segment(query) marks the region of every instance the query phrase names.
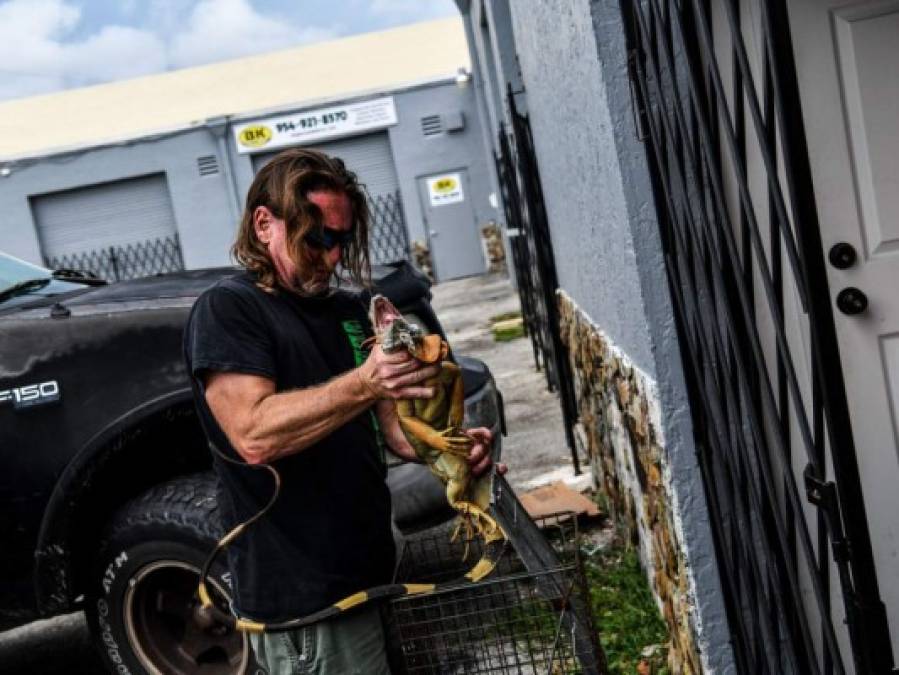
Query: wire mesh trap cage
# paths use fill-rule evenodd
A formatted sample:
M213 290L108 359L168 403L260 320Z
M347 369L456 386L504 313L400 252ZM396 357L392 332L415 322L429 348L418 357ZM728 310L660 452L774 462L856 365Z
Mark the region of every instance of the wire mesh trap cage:
M481 555L482 549L478 541L450 541L450 530L431 531L406 541L396 579L440 584L435 592L420 596L409 596L392 601L387 623L394 649L394 670L410 675L460 675L520 673L557 675L603 673L605 669L587 599L585 578L578 554L578 535L576 519L567 515L540 521L548 553L540 565L528 564L515 547L509 546L492 575L477 583L456 583Z

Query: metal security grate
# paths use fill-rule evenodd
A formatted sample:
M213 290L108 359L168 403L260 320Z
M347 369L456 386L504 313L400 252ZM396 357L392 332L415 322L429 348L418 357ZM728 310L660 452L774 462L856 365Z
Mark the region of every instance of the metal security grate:
M622 0L623 20L627 27L637 135L646 142L691 401L695 432L738 670L745 674L845 673L847 647L858 673L893 673L889 632L876 578L827 285L785 4L774 0L731 0L680 2L672 0Z
M570 449L575 473L581 473L573 431L577 418L577 409L569 360L559 330L558 308L555 295L558 285L552 244L529 122L526 116L519 113L510 87L507 97L511 123L509 130L501 123L498 140L499 152L495 159L508 227L514 265L526 330L531 339L536 367L544 369L549 391L559 390L567 443Z
M215 175L219 173L219 168L216 155L210 155L208 156L202 156L197 158L197 163L199 175L204 176Z
M50 258L45 261L48 267L55 269L61 268L87 271L109 281L115 281L150 276L156 274L183 270L184 266L178 235L173 236L120 246L112 246L84 252L64 255Z
M372 264L382 264L410 259L410 249L400 193L397 192L374 196L369 201L369 206L371 218L369 236L370 257Z
M441 115L433 115L421 118L421 126L423 135L428 136L441 134L443 131Z

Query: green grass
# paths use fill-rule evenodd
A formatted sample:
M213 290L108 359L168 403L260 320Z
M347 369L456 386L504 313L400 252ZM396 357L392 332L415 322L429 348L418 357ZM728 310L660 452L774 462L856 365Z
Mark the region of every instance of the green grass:
M641 660L649 660L650 672L656 675L667 675L667 645L669 638L667 628L652 597L648 582L641 568L635 551L625 549L623 545L617 545L586 558L585 564L592 607L599 631L601 644L606 655L611 675L634 675ZM661 645L651 657L643 657L640 652L653 645Z
M503 313L490 317L490 323L518 318L522 315L520 311L511 311Z
M506 329L492 329L493 337L496 342L505 342L524 337L525 333L523 326L515 326L517 327Z
M499 328L494 325L495 323L521 318L521 313L518 311L511 311L492 316L490 319L492 336L496 342L505 342L520 338L525 336L525 329L523 323L516 326Z

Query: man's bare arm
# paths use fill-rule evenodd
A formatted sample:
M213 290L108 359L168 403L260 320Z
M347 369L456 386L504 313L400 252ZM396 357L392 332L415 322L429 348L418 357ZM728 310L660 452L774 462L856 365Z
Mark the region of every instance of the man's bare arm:
M436 373L435 367L426 367L406 354L385 354L376 346L364 364L319 386L278 393L272 380L258 375L226 372L213 372L206 379L206 399L211 411L236 451L250 464L266 463L303 450L338 429L379 399L430 397L432 390L420 384Z

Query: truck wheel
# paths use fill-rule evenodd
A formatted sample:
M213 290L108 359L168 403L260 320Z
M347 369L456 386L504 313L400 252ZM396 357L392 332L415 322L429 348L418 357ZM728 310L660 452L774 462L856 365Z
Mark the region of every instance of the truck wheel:
M234 674L250 672L251 652L246 635L209 621L199 613L196 593L199 570L221 533L214 475L205 473L176 479L157 486L125 505L111 520L99 549L87 612L95 642L110 672L124 674ZM212 571L209 584L222 608L227 609L230 589L229 576L218 560Z

